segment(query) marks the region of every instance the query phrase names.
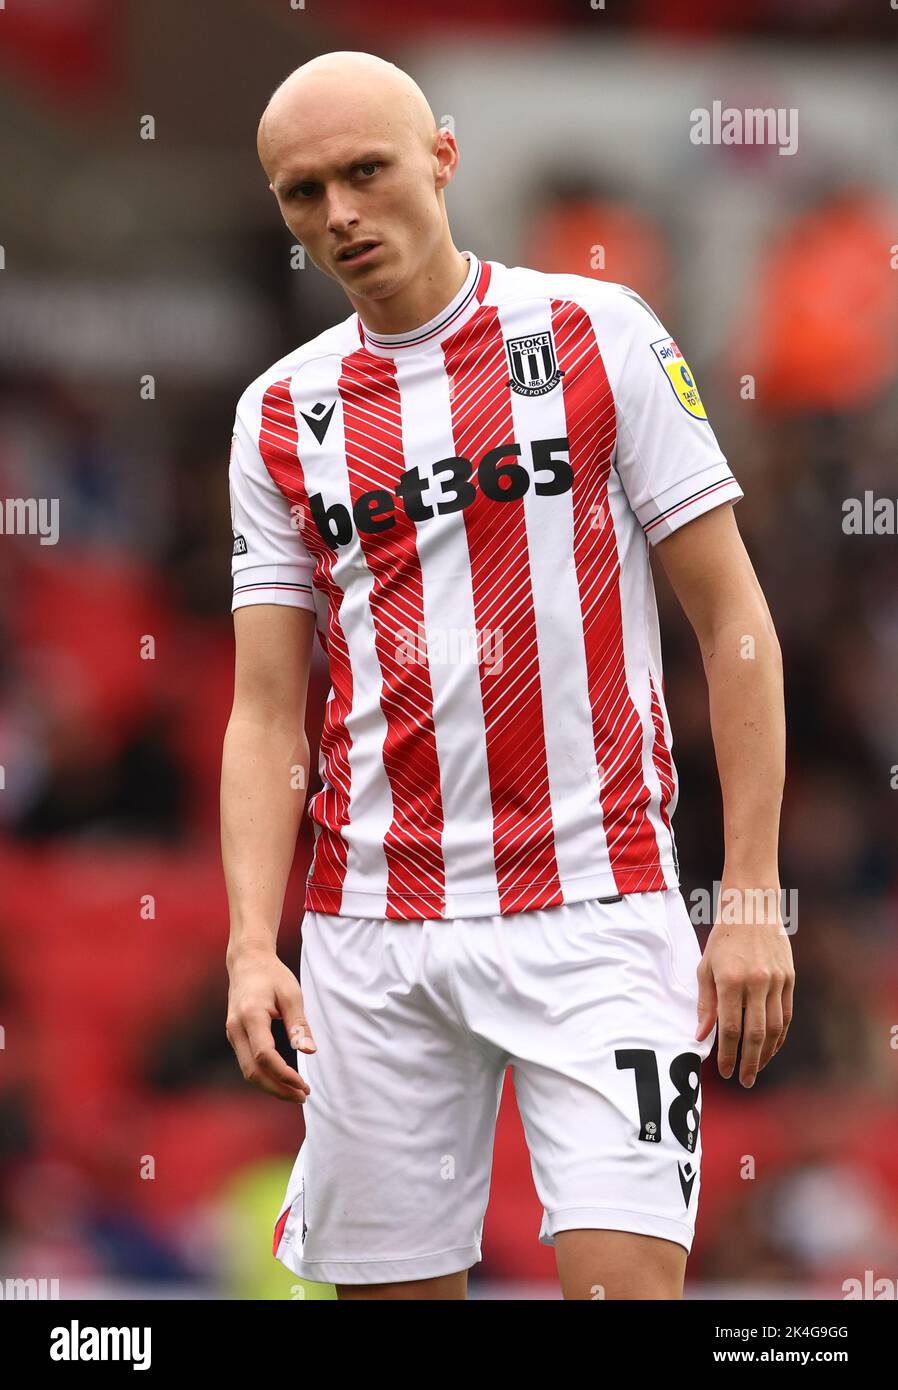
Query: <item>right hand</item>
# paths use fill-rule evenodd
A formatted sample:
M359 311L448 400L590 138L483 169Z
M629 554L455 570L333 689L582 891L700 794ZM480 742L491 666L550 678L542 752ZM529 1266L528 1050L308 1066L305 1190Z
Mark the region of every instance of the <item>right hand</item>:
M311 1053L317 1050L304 1011L302 995L298 980L272 949L249 948L228 959L230 981L226 1034L239 1062L244 1078L259 1089L284 1101L303 1104L311 1090L308 1083L282 1059L275 1046L271 1025L272 1019L280 1017L284 1022L291 1045L299 1051Z

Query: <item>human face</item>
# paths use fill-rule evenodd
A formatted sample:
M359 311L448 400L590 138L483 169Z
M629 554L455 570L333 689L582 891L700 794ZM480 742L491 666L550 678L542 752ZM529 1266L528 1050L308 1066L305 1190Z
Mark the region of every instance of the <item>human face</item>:
M403 138L371 138L338 134L313 145L308 140L280 141L275 145L270 173L271 185L285 223L313 261L325 273L338 281L353 301L390 295L409 281L439 241L443 220L436 189L444 183L436 147L446 133L441 131L432 153L410 129Z

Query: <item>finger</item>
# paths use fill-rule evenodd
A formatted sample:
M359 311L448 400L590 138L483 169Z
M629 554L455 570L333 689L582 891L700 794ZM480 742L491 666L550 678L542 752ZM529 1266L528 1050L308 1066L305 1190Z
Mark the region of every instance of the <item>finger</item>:
M769 988L769 978L762 983L758 981L751 984L749 996L746 1002L744 1015L740 1075L740 1083L747 1087L753 1086L756 1077L760 1058L767 1036L767 1018L766 1005Z
M782 988L782 984L779 979L775 979L766 1000L766 1036L758 1064L758 1071L763 1070L774 1054L779 1044L783 1031Z
M262 1078L253 1078L250 1083L257 1089L277 1099L294 1105L299 1104L305 1104L307 1097L306 1093L298 1092L294 1089L281 1086Z
M284 1023L290 1044L295 1050L310 1053L318 1050L310 1026L305 1016L301 991L298 986L294 990L278 992L277 1003L280 1016Z
M279 1100L293 1104L305 1104L307 1097L306 1093L296 1091L295 1089L280 1085L270 1080L260 1072L246 1078L254 1088Z
M226 1035L235 1055L241 1071L245 1079L251 1066L251 1061L246 1031L239 1019L235 1018L229 1018L226 1028Z
M294 1050L310 1053L317 1051L317 1045L312 1037L309 1025L304 1020L292 1020L287 1026L290 1043Z
M270 1083L274 1083L279 1088L286 1088L307 1096L310 1090L308 1083L301 1077L297 1070L289 1066L277 1051L271 1030L271 1021L267 1014L261 1011L244 1017L242 1021L247 1035L247 1046L252 1072Z
M699 965L696 972L698 983L698 1021L695 1041L703 1041L710 1033L717 1019L717 993L712 975L703 960Z
M786 978L781 997L781 1004L783 1020L782 1030L774 1050L774 1056L784 1044L793 1016L794 986L795 977L793 973Z
M295 1072L293 1081L289 1078L285 1081L274 1074L271 1068L251 1056L244 1072L245 1079L257 1089L278 1099L295 1103L304 1104L309 1093L309 1088ZM247 1043L247 1051L251 1053L250 1047ZM299 1080L299 1085L294 1083Z
M228 1040L234 1050L244 1078L258 1089L274 1096L279 1099L293 1103L304 1103L306 1098L305 1094L297 1093L295 1089L280 1086L270 1081L254 1069L250 1043L246 1030L241 1023L229 1024L227 1031Z
M717 981L719 1027L718 1032L718 1068L721 1075L727 1079L731 1076L735 1068L738 1045L742 1030L742 988L732 983L723 984Z

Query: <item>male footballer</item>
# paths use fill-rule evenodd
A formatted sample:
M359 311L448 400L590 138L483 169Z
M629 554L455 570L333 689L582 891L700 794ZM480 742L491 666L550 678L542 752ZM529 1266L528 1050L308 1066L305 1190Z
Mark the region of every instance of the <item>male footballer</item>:
M407 74L372 54L337 51L303 64L276 90L259 123L258 154L283 219L312 262L344 289L353 313L271 366L246 389L237 407L230 461L236 675L222 764L223 858L230 908L228 1036L247 1080L278 1099L304 1104L306 1133L274 1228L274 1254L301 1278L335 1284L340 1298L465 1299L468 1271L480 1258L497 1114L505 1070L510 1066L543 1215L539 1239L553 1246L565 1299L681 1299L700 1191L700 1068L717 1038L719 1071L749 1087L787 1036L795 972L780 917L777 842L785 757L781 659L769 612L737 529L732 506L741 496L678 345L635 290L586 276L510 268L454 247L444 196L460 162L457 144ZM680 891L672 822L677 794L649 553L654 548L696 633L703 657L724 812L726 902L702 955ZM317 792L307 807L315 835L302 928L300 982L276 954L276 938L308 784L306 693L315 631L330 663ZM302 1072L277 1054L272 1019L283 1019Z

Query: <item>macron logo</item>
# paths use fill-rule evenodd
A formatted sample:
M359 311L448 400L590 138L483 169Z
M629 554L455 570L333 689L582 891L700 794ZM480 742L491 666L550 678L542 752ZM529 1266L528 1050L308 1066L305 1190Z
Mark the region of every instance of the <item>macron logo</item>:
M50 1357L52 1361L75 1362L104 1361L131 1361L133 1370L148 1370L151 1364L151 1328L105 1327L82 1326L77 1320L72 1320L68 1326L57 1326L51 1330Z
M685 1203L688 1208L694 1183L697 1173L697 1169L693 1169L691 1164L687 1161L683 1167L678 1164L678 1172L681 1188Z
M333 414L336 402L332 402L329 409L321 401L312 408L311 414L300 412L302 416L312 431L319 444L323 443L329 424Z

